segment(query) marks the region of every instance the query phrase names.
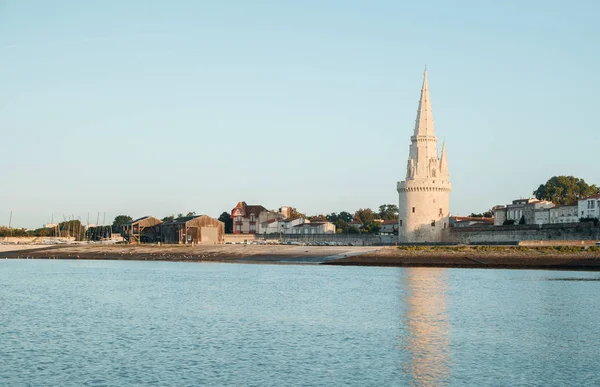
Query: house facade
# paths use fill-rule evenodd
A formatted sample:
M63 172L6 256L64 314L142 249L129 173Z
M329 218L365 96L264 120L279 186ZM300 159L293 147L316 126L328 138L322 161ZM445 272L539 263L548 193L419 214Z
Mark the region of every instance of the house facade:
M595 218L600 219L600 194L592 196L578 200L578 214L577 214L579 218Z
M233 221L233 234L252 234L261 233L260 225L271 220L281 219L284 217L279 212L267 210L263 205L248 205L244 202L240 202L231 210L231 217Z
M291 234L302 235L327 234L335 234L336 230L336 226L330 222L311 222L301 224L291 227Z
M556 206L548 210L549 214L549 223L553 224L564 223L575 223L579 222L579 217L577 216L578 206L576 205L565 205L563 206Z

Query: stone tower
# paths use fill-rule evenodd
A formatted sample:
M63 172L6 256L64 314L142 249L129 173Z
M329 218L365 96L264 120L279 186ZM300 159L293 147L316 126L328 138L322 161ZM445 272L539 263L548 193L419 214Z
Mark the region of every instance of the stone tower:
M399 223L398 242L442 242L442 230L448 226L449 208L449 198L451 190L445 144L442 147L441 156L438 155L437 139L435 135L433 118L427 80L427 72L425 71L414 131L411 141L405 180L397 183L397 188L399 195Z

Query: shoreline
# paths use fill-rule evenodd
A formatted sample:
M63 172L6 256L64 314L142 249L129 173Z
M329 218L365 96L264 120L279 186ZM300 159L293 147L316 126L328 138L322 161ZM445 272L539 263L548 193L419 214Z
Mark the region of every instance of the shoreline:
M600 271L600 249L574 246L540 247L506 246L373 246L366 247L336 246L243 245L200 245L196 246L176 245L93 245L71 244L46 246L32 245L0 249L0 259L62 259L85 260L125 260L148 261L184 262L268 263L273 264L317 264L341 266L419 267L463 268L521 269Z

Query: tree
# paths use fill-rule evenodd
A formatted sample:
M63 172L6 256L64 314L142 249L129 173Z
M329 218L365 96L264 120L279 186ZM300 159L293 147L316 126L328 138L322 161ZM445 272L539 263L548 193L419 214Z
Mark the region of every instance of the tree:
M167 222L171 221L175 219L175 216L173 215L168 215L170 216L166 216L161 219L162 222Z
M361 232L364 233L372 234L376 234L380 231L381 227L381 225L377 222L375 221L371 221L366 224L364 224L362 229Z
M305 218L306 220L306 215L297 211L295 208L292 208L290 212L290 216L286 219L291 220L293 220L301 218Z
M525 225L526 223L525 217L523 214L519 221L519 225Z
M379 219L385 220L389 220L398 219L398 215L399 211L397 206L393 204L385 204L379 206L379 211L377 215L379 216Z
M493 217L493 215L491 211L485 211L487 212L479 213L472 213L468 216L473 217Z
M186 214L187 217L194 216L196 215L196 212L195 211L191 211Z
M371 209L367 208L363 209L362 208L358 210L354 213L354 218L362 224L365 225L374 220L375 220L375 215Z
M317 215L309 216L308 219L309 220L312 222L317 221L326 221L328 220L326 216L322 214Z
M224 212L219 216L218 220L224 223L225 233L232 233L233 231L233 220L228 212Z
M338 218L346 222L348 222L352 221L353 217L354 216L350 213L345 211L341 211L341 212L337 214Z
M589 185L582 179L571 176L552 176L545 184L541 184L532 194L539 200L548 200L557 205L562 205L575 203L579 199L599 193L600 189L595 185Z
M134 220L133 219L132 217L127 215L117 215L113 221L112 225L112 229L113 233L121 233L123 225L124 225Z

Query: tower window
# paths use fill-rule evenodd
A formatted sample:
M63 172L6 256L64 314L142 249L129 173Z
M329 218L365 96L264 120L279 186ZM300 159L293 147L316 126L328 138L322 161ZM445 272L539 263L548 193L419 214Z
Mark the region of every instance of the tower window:
M403 225L403 221L401 218L399 221L399 226L402 226Z
M412 207L412 213L415 213L415 207Z
M439 215L442 216L443 214L443 209L441 208L439 208Z
M435 227L435 220L434 220L431 222L431 226L434 227Z

